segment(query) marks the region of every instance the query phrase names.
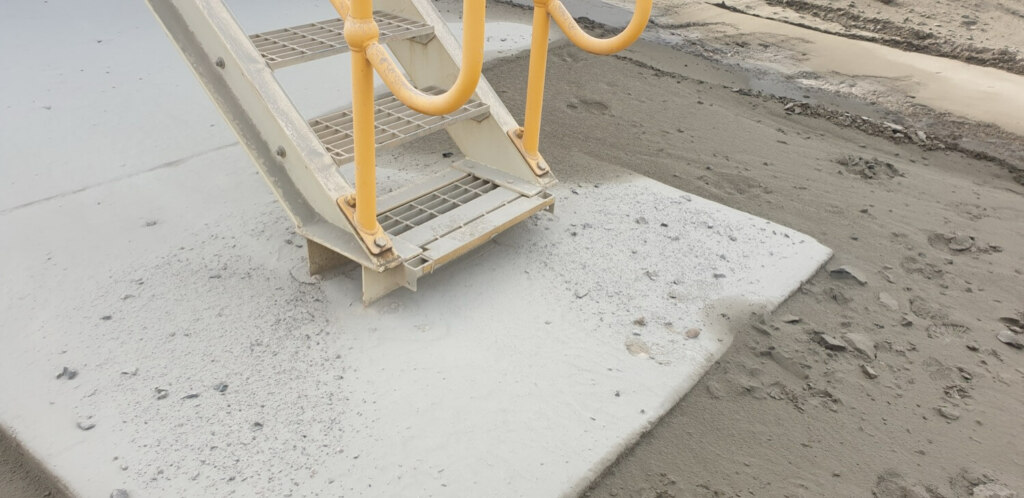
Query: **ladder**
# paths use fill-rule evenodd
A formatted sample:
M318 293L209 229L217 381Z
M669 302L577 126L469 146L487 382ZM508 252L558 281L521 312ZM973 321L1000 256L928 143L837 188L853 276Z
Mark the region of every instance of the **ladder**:
M418 278L428 274L539 211L554 208L554 198L547 190L557 181L537 150L547 46L548 13L576 44L594 53L610 53L626 47L641 34L650 11L650 0L638 0L638 9L626 32L610 40L596 40L583 33L557 0L536 0L525 128L520 128L481 73L485 0L465 0L463 43L461 47L430 0L330 0L339 17L247 36L221 0L146 0L240 140L307 243L309 274L321 274L350 260L362 265L362 299L366 305L403 286L415 292ZM352 52L353 107L307 120L303 118L275 77L276 70L345 53ZM375 149L392 147L441 130L445 130L464 156L443 173L378 199L376 194ZM379 74L393 94L373 96L373 71ZM354 165L355 186L342 177L340 167ZM585 44L597 44L601 50L591 50Z

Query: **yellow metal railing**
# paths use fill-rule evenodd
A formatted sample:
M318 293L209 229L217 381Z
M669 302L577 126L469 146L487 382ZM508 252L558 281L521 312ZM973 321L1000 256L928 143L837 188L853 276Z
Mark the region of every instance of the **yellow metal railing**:
M450 113L465 104L475 91L482 72L484 44L485 0L464 0L464 17L462 63L457 79L449 90L439 95L430 95L419 91L407 80L379 40L379 30L372 16L372 0L330 0L333 6L344 21L344 35L351 52L354 156L355 164L355 195L338 201L342 211L353 212L354 226L373 254L380 254L390 249L391 244L377 220L376 206L375 151L373 76L375 70L397 99L412 109L425 114L440 115Z
M392 245L377 220L376 207L375 142L373 79L376 71L397 99L415 111L432 115L443 115L458 109L472 96L481 76L484 46L485 0L464 0L462 62L457 79L449 90L439 95L430 95L419 91L407 80L379 40L379 29L372 17L372 0L329 0L345 22L344 35L351 52L355 178L355 194L339 200L339 206L353 222L358 234L374 254L379 255L390 250ZM508 132L536 175L544 175L548 170L538 152L541 115L548 46L549 19L553 19L573 44L588 52L605 56L620 51L637 40L646 26L652 9L652 0L636 0L636 7L630 22L620 34L608 39L594 38L584 32L559 0L534 0L534 10L525 120L524 127Z
M652 0L636 0L634 12L626 28L616 36L605 39L595 38L585 33L576 22L560 0L534 0L534 9L525 119L524 127L510 132L511 136L536 174L545 174L548 168L539 155L539 141L549 35L549 17L553 19L569 40L584 51L600 55L609 55L625 49L639 38L646 26L652 10Z

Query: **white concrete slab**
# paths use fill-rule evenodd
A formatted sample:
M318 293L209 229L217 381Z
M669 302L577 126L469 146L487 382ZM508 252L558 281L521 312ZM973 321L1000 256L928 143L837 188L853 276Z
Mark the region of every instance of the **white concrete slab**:
M77 494L106 497L113 488L126 488L135 496L554 496L576 493L681 397L727 348L732 336L728 326L752 308L774 308L829 257L830 250L799 233L620 170L598 187L557 187L557 214L543 213L420 282L419 293L400 291L368 308L361 307L356 270L319 283L303 277L304 249L254 167L217 120L213 133L207 124L215 112L153 20L130 9L108 17L102 7L53 16L51 4L20 2L3 19L2 55L24 58L38 50L9 33L55 21L54 38L81 44L110 23L139 26L118 32L125 65L120 71L72 74L77 67L101 68L109 55L95 47L48 51L46 61L25 62L4 91L0 154L0 318L0 422ZM145 51L154 36L167 45L138 58L129 47ZM402 178L409 163L381 172L381 178ZM417 164L437 162L438 154L402 156ZM54 378L65 365L79 371L72 380ZM69 140L44 140L46 133L64 130ZM157 82L136 85L138 74L154 74ZM697 339L685 339L690 327L703 330ZM47 99L64 106L39 107Z

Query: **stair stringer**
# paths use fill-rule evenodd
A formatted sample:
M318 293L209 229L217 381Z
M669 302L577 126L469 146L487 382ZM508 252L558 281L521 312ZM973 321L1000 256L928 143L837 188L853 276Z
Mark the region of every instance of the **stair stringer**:
M355 191L338 173L334 161L289 99L264 60L221 0L146 0L149 5L235 133L295 225L298 233L364 266L383 270L384 266L355 235L349 222L337 205L337 199Z

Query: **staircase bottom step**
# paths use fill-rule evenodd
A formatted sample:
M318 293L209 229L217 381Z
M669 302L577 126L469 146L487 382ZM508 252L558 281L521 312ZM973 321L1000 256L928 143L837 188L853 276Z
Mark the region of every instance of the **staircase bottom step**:
M416 290L416 280L490 240L497 235L538 212L554 205L554 197L542 188L471 161L465 161L452 169L424 183L395 192L380 200L379 221L391 238L394 247L404 264L381 274L365 267L363 273L364 302L371 302L402 286Z

